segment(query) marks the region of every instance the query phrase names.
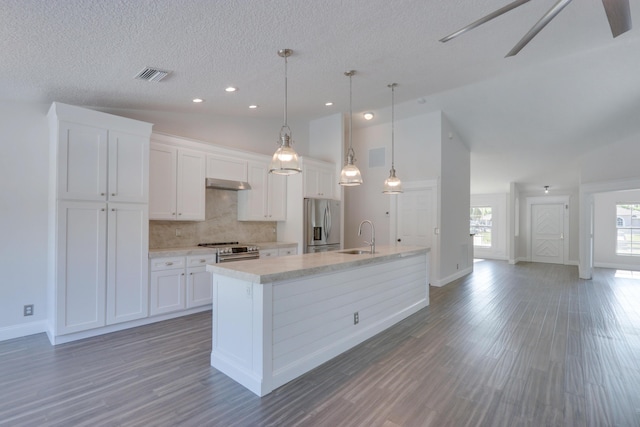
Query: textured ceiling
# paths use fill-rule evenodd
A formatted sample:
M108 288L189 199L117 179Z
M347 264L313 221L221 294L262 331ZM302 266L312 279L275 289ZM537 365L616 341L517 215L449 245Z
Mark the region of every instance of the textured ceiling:
M281 47L295 50L289 61L289 116L295 119L308 119L348 110L348 81L343 72L352 68L359 72L353 79L354 111L375 110L389 106L388 82L397 82L396 99L401 115L443 109L472 150L472 192L505 191L508 181L563 186L575 185L578 177L568 167L576 164L577 154L640 131L637 118L640 105L640 6L632 0L632 19L637 28L613 40L601 0L575 0L515 57L504 59L504 55L557 0L534 0L444 45L437 39L504 5L512 0L327 0L317 1L181 0L0 0L0 101L61 102L106 108L158 110L241 116L278 117L282 115L284 62L276 53ZM146 65L172 70L172 74L160 83L148 83L132 79ZM240 87L238 93L228 94L223 91L228 84ZM205 104L193 105L191 98L205 98ZM259 104L259 110L248 110L248 104Z

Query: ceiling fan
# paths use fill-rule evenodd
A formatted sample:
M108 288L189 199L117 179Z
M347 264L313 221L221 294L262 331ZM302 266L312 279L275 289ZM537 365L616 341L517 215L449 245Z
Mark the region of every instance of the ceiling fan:
M602 0L602 1L609 23L614 38L628 31L632 28L629 0ZM554 6L544 15L540 19L509 52L506 57L514 56L528 43L554 18L573 0L558 0ZM531 0L516 0L443 38L439 41L446 42L475 28L493 19L530 1Z

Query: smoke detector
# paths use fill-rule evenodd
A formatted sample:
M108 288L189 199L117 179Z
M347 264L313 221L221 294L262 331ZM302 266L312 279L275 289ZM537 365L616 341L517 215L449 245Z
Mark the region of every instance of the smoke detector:
M133 78L150 82L158 82L171 73L171 71L150 67L146 67L137 74L137 75Z

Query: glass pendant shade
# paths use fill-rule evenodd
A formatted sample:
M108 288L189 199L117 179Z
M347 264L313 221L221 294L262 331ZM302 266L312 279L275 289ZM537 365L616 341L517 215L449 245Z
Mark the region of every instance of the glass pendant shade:
M385 180L382 193L387 194L398 194L403 193L402 184L400 179L396 177L396 173L394 165L394 90L397 85L396 83L392 83L387 86L392 89L392 105L391 110L392 114L391 123L391 168L389 177Z
M356 186L362 184L363 182L360 171L354 164L354 151L350 147L347 159L347 164L343 168L340 175L340 179L339 184L343 186Z
M385 180L383 188L383 194L398 194L403 193L402 184L401 180L396 177L396 172L394 168L391 168L389 177Z
M274 174L285 175L290 175L301 172L298 156L294 149L290 145L290 138L288 134L286 134L281 137L281 144L274 154L269 166L269 172Z
M349 119L349 147L347 153L347 162L341 171L339 185L344 186L357 186L363 183L360 171L355 164L355 153L352 147L352 123L353 119L352 110L352 76L356 73L354 69L343 73L349 77L350 112Z
M281 175L291 175L301 172L300 164L297 153L291 146L291 131L287 123L287 105L288 101L287 84L287 58L294 52L290 49L282 49L278 51L278 55L285 59L285 83L284 112L284 123L280 131L280 139L279 146L273 156L269 166L269 173Z

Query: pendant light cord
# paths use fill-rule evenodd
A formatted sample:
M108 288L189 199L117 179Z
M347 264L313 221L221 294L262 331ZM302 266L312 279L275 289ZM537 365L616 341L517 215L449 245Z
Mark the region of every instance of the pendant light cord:
M394 92L395 86L398 84L394 83L393 83L387 86L390 87L392 91L392 112L391 110L392 116L392 123L391 121L392 131L392 171L394 168L394 122L395 124L394 115L394 108L395 104L394 99Z
M284 81L285 85L284 96L284 123L281 129L280 134L281 139L285 135L291 136L291 130L288 125L288 70L288 58L293 52L289 49L283 49L278 52L280 56L284 58L285 62L285 74Z

